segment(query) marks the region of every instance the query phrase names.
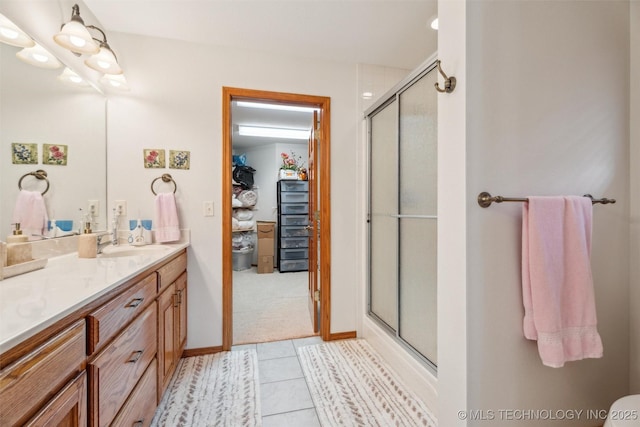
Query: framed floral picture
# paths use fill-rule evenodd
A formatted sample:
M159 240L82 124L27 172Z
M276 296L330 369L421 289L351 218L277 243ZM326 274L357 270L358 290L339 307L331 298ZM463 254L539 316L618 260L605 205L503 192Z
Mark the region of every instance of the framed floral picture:
M190 167L190 151L173 150L169 150L169 168L176 169L183 169L188 170Z
M43 144L43 150L42 163L46 165L67 165L68 153L68 146L59 144Z
M165 168L165 149L144 149L144 164L145 168Z
M37 144L33 143L12 143L11 147L12 151L12 164L38 164L38 153Z

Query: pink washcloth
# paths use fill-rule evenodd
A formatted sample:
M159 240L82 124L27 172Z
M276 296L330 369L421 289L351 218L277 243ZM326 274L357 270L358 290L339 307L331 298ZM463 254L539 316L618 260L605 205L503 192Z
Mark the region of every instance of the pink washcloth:
M13 223L19 223L23 234L28 236L31 240L33 234L42 236L47 228L48 222L48 217L44 200L40 192L34 191L21 190L18 195L13 215Z
M525 310L524 323L524 334L526 338L538 341L538 350L544 366L562 367L565 362L587 358L600 358L603 354L602 342L597 330L597 323L592 276L590 265L591 246L592 204L588 197L529 197L529 202L523 204L522 271L523 301Z
M162 243L176 241L180 239L180 234L178 216L174 193L160 193L156 195L155 206L155 216L154 225L156 242Z

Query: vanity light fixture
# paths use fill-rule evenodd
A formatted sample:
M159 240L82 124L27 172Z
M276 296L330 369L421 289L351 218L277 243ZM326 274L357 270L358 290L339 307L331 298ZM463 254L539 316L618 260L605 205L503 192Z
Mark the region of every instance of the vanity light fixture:
M86 54L93 55L84 61L87 66L102 73L118 75L123 73L117 61L115 54L107 42L107 38L105 32L100 28L93 25L85 25L83 20L80 16L79 8L77 4L72 7L72 14L71 21L63 25L60 32L53 36L56 43L77 55ZM102 40L93 37L89 31L90 29L97 31L102 35Z
M78 55L83 54L95 54L99 52L100 47L94 40L80 15L79 8L77 4L72 7L72 16L70 21L63 25L60 32L53 36L54 41L59 45Z
M58 76L58 79L65 83L70 84L74 86L85 87L89 86L89 83L88 83L76 73L66 66L62 74Z
M272 138L295 139L308 139L310 135L310 130L300 129L272 128L268 127L250 126L238 125L238 131L239 135L244 136L269 137Z
M294 105L274 104L257 102L247 101L237 101L236 105L239 107L254 108L262 109L281 110L287 111L308 112L319 111L319 108L299 106Z
M62 65L59 60L39 44L35 43L32 47L25 48L15 54L21 60L31 65L43 68L52 69L60 68Z
M125 78L123 74L115 75L106 74L100 79L100 83L111 88L123 91L129 91L130 89Z
M36 44L32 39L10 20L0 13L0 41L10 45L25 48L32 47Z

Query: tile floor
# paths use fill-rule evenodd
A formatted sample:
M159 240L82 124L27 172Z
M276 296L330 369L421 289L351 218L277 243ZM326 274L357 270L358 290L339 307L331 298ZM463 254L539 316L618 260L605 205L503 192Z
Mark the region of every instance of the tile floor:
M321 344L322 338L315 336L307 338L234 346L231 351L253 348L257 351L260 386L261 406L263 427L297 427L301 426L310 427L319 427L320 425L312 399L298 359L297 348L304 345Z

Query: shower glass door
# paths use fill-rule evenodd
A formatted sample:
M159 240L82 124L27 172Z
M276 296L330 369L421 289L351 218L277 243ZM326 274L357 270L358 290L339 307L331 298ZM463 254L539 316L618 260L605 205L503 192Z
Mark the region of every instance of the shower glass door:
M400 342L434 369L437 365L437 277L436 273L437 247L437 94L434 88L436 73L433 64L411 78L384 102L368 114L370 174L369 203L369 315L381 324Z

